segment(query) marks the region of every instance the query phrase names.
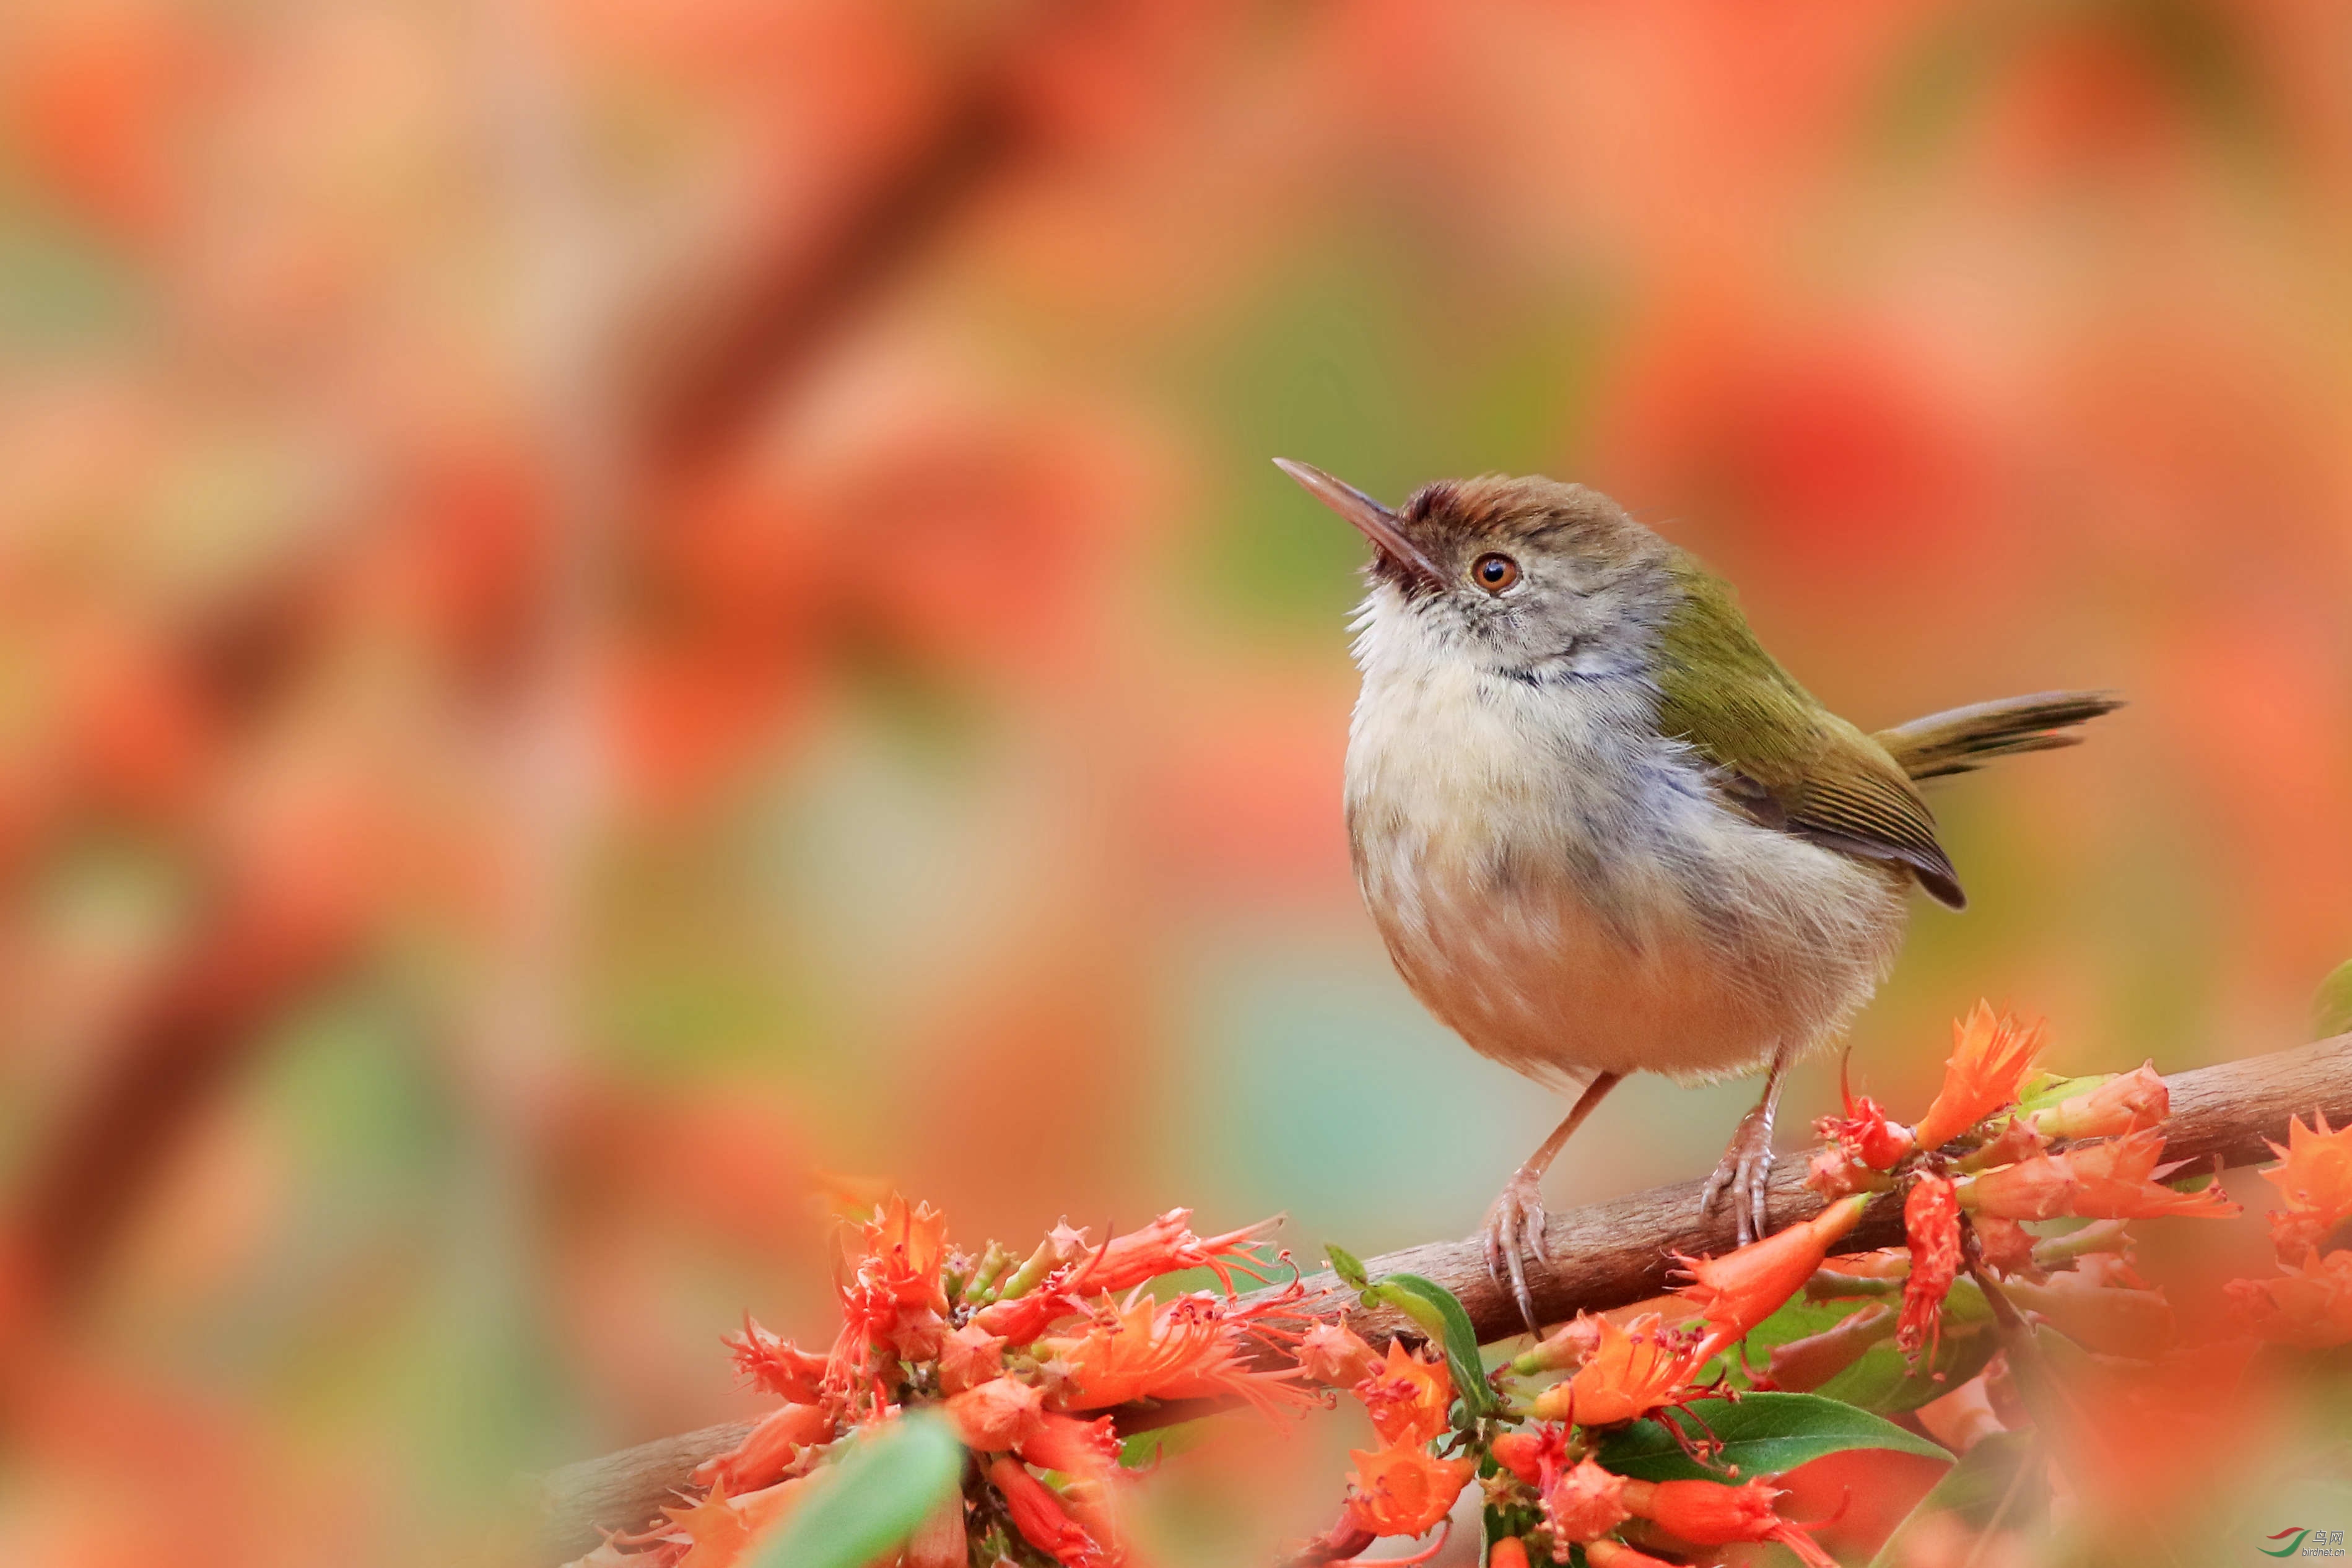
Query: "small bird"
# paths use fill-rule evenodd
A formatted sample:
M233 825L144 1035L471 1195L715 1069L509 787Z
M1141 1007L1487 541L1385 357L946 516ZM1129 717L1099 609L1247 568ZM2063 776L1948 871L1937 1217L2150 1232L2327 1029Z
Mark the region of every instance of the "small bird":
M2122 704L2109 692L2049 692L1962 708L1870 735L1823 707L1760 646L1727 584L1595 489L1541 478L1486 477L1425 485L1398 511L1310 465L1277 458L1277 466L1370 540L1370 590L1352 624L1362 685L1350 724L1344 802L1359 889L1403 980L1427 1008L1481 1054L1578 1098L1564 1120L1509 1179L1484 1223L1487 1268L1537 1327L1523 1260L1528 1251L1548 1261L1539 1180L1572 1133L1626 1074L1649 1070L1691 1084L1766 1070L1765 1087L1703 1191L1702 1212L1729 1194L1743 1244L1762 1233L1774 1115L1787 1068L1836 1037L1889 971L1903 938L1911 885L1954 910L1966 900L1917 782L1971 770L1996 757L2076 744L2075 727Z

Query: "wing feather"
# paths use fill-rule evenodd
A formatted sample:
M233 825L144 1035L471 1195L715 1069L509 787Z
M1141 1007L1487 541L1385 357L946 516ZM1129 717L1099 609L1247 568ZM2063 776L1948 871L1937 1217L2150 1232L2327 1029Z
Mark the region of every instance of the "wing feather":
M1888 749L1816 702L1758 642L1725 584L1683 556L1673 568L1684 591L1683 604L1662 629L1659 667L1660 732L1687 742L1718 770L1726 801L1759 822L1857 857L1901 865L1937 900L1957 910L1967 902L1955 870L1939 844L1932 814Z

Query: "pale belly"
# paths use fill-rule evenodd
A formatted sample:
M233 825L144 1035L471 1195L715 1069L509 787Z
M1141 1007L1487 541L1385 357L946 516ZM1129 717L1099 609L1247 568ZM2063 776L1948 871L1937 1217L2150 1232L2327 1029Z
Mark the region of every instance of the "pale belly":
M1754 823L1722 804L1677 747L1654 740L1629 743L1616 728L1553 722L1531 763L1528 715L1466 693L1442 703L1393 702L1371 722L1360 712L1349 759L1349 820L1360 891L1399 970L1421 1002L1480 1053L1555 1086L1640 1069L1695 1081L1753 1071L1781 1049L1801 1055L1835 1038L1885 975L1902 942L1909 884L1905 874Z
M1711 869L1616 867L1595 887L1564 866L1517 866L1508 879L1482 873L1479 859L1404 843L1368 847L1360 861L1366 900L1402 978L1429 1010L1482 1054L1555 1086L1586 1081L1602 1072L1654 1071L1689 1082L1755 1071L1783 1047L1799 1055L1833 1039L1882 979L1900 943L1906 901L1900 879L1885 869L1780 835L1785 844L1745 844ZM1686 869L1722 878L1722 886L1696 898L1675 885Z

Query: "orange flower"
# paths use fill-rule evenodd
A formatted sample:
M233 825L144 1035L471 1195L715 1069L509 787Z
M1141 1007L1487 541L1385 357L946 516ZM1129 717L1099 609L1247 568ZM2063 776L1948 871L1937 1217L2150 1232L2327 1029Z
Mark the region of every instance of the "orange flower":
M1912 1264L1905 1287L1896 1342L1906 1354L1914 1358L1940 1340L1940 1308L1961 1262L1961 1242L1954 1184L1941 1175L1925 1172L1916 1179L1905 1201L1905 1226Z
M2118 1136L2160 1125L2169 1114L2168 1087L2150 1062L2053 1106L2032 1113L2030 1120L2036 1130L2047 1137L2074 1139Z
M2118 1139L2080 1146L2058 1154L2042 1154L1969 1180L1958 1189L1962 1208L2022 1221L2068 1215L2090 1218L2135 1218L2175 1215L2197 1217L2228 1217L2241 1211L2215 1184L2189 1194L2159 1184L2179 1164L2159 1166L2164 1140L2158 1131L2145 1130Z
M1391 1340L1385 1364L1352 1390L1364 1405L1379 1436L1387 1445L1423 1445L1443 1435L1450 1427L1449 1413L1454 1395L1448 1370L1443 1361L1422 1358L1408 1351L1401 1341Z
M1557 1539L1564 1542L1587 1542L1610 1532L1632 1515L1622 1500L1625 1479L1604 1469L1589 1457L1550 1477L1542 1492L1542 1512Z
M1048 1397L1051 1407L1069 1411L1100 1409L1146 1397L1166 1399L1237 1396L1267 1413L1300 1408L1316 1401L1315 1392L1302 1384L1298 1369L1252 1371L1245 1355L1247 1317L1208 1293L1193 1293L1160 1307L1146 1293L1110 1310L1084 1336L1043 1338L1034 1346L1041 1357L1057 1360L1069 1369L1063 1385Z
M1516 1537L1505 1537L1495 1541L1489 1547L1486 1561L1487 1568L1529 1568L1526 1548L1520 1539Z
M2281 1258L2297 1256L2322 1244L2334 1230L2352 1215L2352 1126L2331 1131L2323 1112L2314 1111L2315 1128L2291 1118L2288 1145L2270 1144L2284 1163L2262 1173L2278 1189L2287 1206L2269 1215L2273 1240Z
M1351 1387L1375 1373L1382 1363L1380 1355L1364 1340L1340 1321L1318 1321L1307 1331L1299 1344L1296 1358L1309 1380L1328 1386Z
M1117 1293L1178 1269L1206 1267L1216 1274L1228 1294L1233 1293L1232 1264L1248 1259L1251 1248L1281 1223L1280 1215L1213 1238L1200 1238L1188 1226L1192 1210L1177 1207L1161 1215L1143 1229L1108 1240L1086 1274L1089 1291Z
M910 1206L903 1195L894 1193L876 1209L875 1216L860 1226L866 1258L858 1273L880 1285L903 1305L944 1313L948 1306L939 1276L945 1248L945 1215L927 1204Z
M971 1322L944 1335L937 1353L940 1387L943 1394L955 1395L1000 1373L1006 1342Z
M1013 1377L1001 1375L955 1394L945 1402L945 1409L966 1447L980 1453L1002 1452L1018 1448L1040 1433L1044 1425L1043 1394L1036 1387Z
M2309 1349L2327 1348L2352 1342L2352 1251L2336 1250L2323 1258L2308 1253L2301 1266L2284 1268L2279 1275L2268 1279L2231 1280L2225 1287L2246 1330L2265 1341Z
M1418 1445L1398 1445L1378 1451L1351 1451L1355 1466L1346 1509L1349 1521L1374 1535L1420 1536L1444 1519L1475 1470L1472 1459L1441 1460Z
M766 1488L779 1479L803 1449L830 1442L836 1433L834 1418L815 1405L786 1405L771 1413L753 1427L732 1451L705 1461L694 1470L692 1478L697 1485L719 1487L740 1492Z
M1955 1050L1948 1061L1947 1076L1937 1096L1913 1131L1917 1147L1935 1150L2012 1101L2045 1042L2043 1024L2022 1025L2006 1014L1997 1015L1981 1001L1967 1018L1954 1025Z
M1794 1295L1821 1266L1832 1244L1853 1229L1869 1203L1867 1195L1858 1194L1837 1200L1811 1219L1717 1258L1680 1258L1693 1280L1676 1293L1701 1308L1709 1328L1699 1361L1740 1339Z
M1539 1419L1565 1421L1592 1426L1607 1426L1633 1419L1682 1398L1687 1393L1690 1376L1703 1362L1693 1336L1666 1329L1662 1317L1653 1313L1637 1319L1627 1328L1600 1318L1597 1347L1571 1378L1544 1390L1534 1403L1534 1413Z
M722 1342L730 1352L739 1373L762 1392L802 1405L817 1401L826 1364L826 1358L802 1351L760 1325L746 1313L742 1333L723 1338Z
M1785 1493L1760 1479L1735 1486L1702 1479L1653 1483L1628 1479L1622 1496L1632 1512L1651 1520L1679 1539L1706 1547L1742 1542L1774 1541L1784 1544L1811 1568L1838 1568L1834 1561L1799 1527L1779 1516L1773 1505Z
M1003 1498L1014 1526L1024 1541L1067 1568L1108 1568L1114 1561L1082 1525L1069 1516L1060 1499L1014 1458L1002 1455L989 1465L987 1478Z

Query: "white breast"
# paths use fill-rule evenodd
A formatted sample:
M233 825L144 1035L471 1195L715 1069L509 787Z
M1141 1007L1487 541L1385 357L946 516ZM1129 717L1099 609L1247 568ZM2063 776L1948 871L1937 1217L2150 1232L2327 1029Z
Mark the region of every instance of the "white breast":
M1897 873L1748 821L1721 804L1688 748L1654 735L1653 693L1638 679L1605 676L1528 683L1414 645L1412 616L1370 617L1357 649L1366 678L1351 726L1347 773L1348 818L1360 889L1401 973L1423 1005L1480 1052L1548 1082L1581 1082L1601 1071L1651 1070L1694 1080L1752 1070L1783 1043L1801 1052L1832 1037L1881 980L1899 944L1906 899Z

